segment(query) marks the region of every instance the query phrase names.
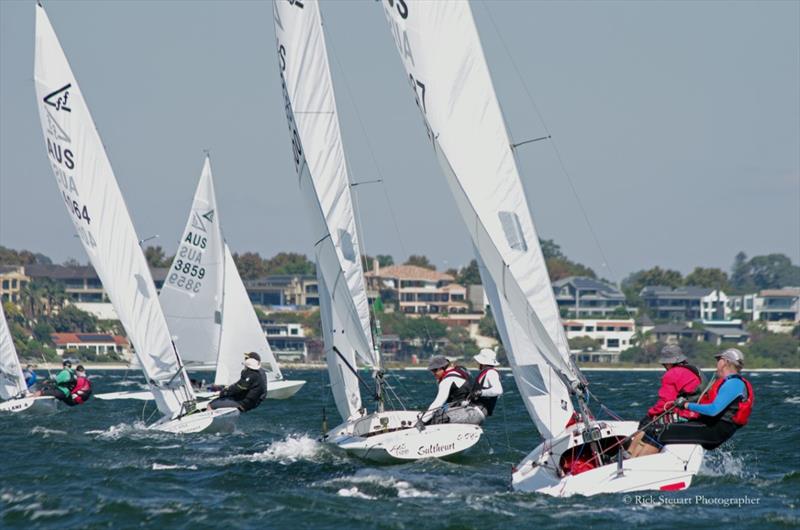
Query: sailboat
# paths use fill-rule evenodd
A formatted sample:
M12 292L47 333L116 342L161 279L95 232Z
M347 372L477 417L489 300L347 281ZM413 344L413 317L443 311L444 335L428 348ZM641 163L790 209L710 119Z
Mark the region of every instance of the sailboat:
M384 410L383 374L379 352L374 344L347 168L342 144L319 7L315 0L299 2L274 2L274 15L280 75L295 167L301 192L308 205L312 226L325 350L331 388L336 406L344 422L324 434L323 440L361 458L381 462L394 462L452 455L468 449L479 441L482 431L479 426L462 424L422 426L419 422L421 412L406 410ZM378 403L375 412L368 412L362 402L359 383L369 388ZM369 387L357 370L357 360L373 371L373 386Z
M597 421L587 403L588 382L571 359L566 338L511 144L469 4L465 1L435 2L382 1L384 12L438 160L472 240L481 275L516 382L528 412L544 441L517 465L512 474L513 489L557 496L581 495L654 489L675 490L687 488L702 463L703 449L695 444L666 446L660 454L626 460L620 445L639 427L636 421Z
M291 397L304 385L305 381L284 379L277 361L267 341L223 235L215 195L210 159L206 156L190 213L175 256L160 293L159 298L172 337L187 367L206 368L211 367L216 369L214 384L226 386L237 382L242 367L243 353L257 352L268 365L268 399L285 399ZM150 391L138 392L118 392L97 395L101 399L154 399ZM196 391L199 399L215 398L217 392Z
M232 430L239 411L235 409L198 411L195 395L180 357L171 339L150 272L121 192L81 91L42 4L36 5L35 84L37 102L49 162L74 227L133 345L146 380L162 417L148 428L177 433L197 432L207 430Z
M7 413L16 413L25 411L33 412L37 411L42 412L56 410L59 401L51 396L34 396L29 394L27 386L5 315L2 300L0 300L0 400L0 414Z

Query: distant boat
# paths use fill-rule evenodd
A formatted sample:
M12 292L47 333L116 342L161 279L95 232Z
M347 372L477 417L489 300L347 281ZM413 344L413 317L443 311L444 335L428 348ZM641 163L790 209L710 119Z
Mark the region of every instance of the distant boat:
M511 484L515 490L537 492L555 496L584 495L653 489L677 490L687 488L702 463L703 449L698 445L670 445L657 455L625 460L620 444L639 427L636 421L596 421L584 397L588 383L570 357L568 344L510 141L469 4L465 1L445 2L383 2L385 14L439 162L471 237L482 280L515 380L526 407L544 441L514 468ZM584 456L582 466L570 466Z
M181 237L177 251L160 292L159 299L172 337L187 367L211 367L216 369L214 384L228 386L239 380L245 352L257 352L268 365L268 399L285 399L291 397L304 385L306 381L284 379L277 361L264 334L222 233L209 158L206 156L185 229ZM102 399L153 399L151 392L133 392L102 393L96 397ZM200 391L196 394L201 398L215 397L218 393Z
M281 80L292 145L292 153L302 193L307 202L313 233L324 343L331 388L336 406L344 422L324 435L322 440L363 458L383 462L397 462L452 455L470 448L479 441L482 431L480 426L465 424L420 425L420 411L402 410L384 411L384 387L380 353L374 344L347 168L344 154L318 2L314 0L299 2L274 2L274 16ZM357 371L357 360L373 370L373 385L370 389L376 399L376 411L368 412L361 399L359 382L367 386Z
M135 350L138 360L162 417L148 428L177 433L197 432L207 430L232 430L239 411L231 408L209 411L198 411L196 398L180 357L172 342L149 269L112 169L80 89L43 7L37 3L36 12L35 80L38 107L49 161L69 216Z
M0 400L0 414L7 413L46 411L52 411L57 410L58 400L51 396L34 396L29 394L26 382L5 315L2 300L0 300Z

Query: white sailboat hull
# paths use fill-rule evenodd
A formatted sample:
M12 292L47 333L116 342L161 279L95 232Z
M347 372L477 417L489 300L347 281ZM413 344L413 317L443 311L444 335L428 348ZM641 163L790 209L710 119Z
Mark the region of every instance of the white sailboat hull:
M681 490L689 487L703 460L704 451L701 446L693 444L667 445L659 454L624 460L621 467L616 463L607 464L578 474L562 476L556 471L565 452L583 444L582 435L584 428L581 424L569 428L560 435L541 444L520 463L512 474L512 488L517 491L541 493L557 497L566 497L577 494L587 496L604 493L615 493L648 490ZM635 422L611 421L594 423L602 432L601 443L622 439L634 433L639 425Z
M420 413L415 411L391 411L380 413L375 413L346 422L327 433L323 440L344 450L354 456L370 461L382 463L399 463L429 458L438 458L450 456L466 451L478 442L483 432L479 426L467 424L447 424L416 427Z
M30 397L18 398L0 402L0 414L7 413L18 413L22 412L35 413L50 413L59 410L59 401L51 396L32 396Z
M238 409L232 408L223 408L225 409L205 410L175 419L170 419L164 418L148 427L148 430L154 430L176 434L190 434L203 432L208 433L229 433L233 431L239 415Z
M277 381L268 381L268 390L267 399L272 399L281 400L290 398L294 395L305 385L306 381L302 380L279 380ZM94 396L98 399L105 400L123 400L127 399L140 400L152 400L154 395L149 391L146 390L142 391L126 391L98 394ZM217 397L217 393L211 392L197 392L196 395L198 399L212 399Z

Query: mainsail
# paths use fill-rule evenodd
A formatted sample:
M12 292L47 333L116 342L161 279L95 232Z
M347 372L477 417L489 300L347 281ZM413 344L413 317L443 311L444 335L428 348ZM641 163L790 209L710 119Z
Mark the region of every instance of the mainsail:
M36 11L35 80L38 108L49 160L61 194L79 237L135 349L137 357L161 413L171 418L179 416L184 409L184 404L194 400L194 394L180 359L173 345L150 272L114 174L80 89L43 7L37 4Z
M24 393L27 389L23 373L4 312L2 300L0 300L0 398L7 400Z
M301 190L309 205L312 219L324 338L332 389L338 410L345 419L361 408L360 396L354 370L356 356L369 366L378 366L379 361L373 347L368 304L349 183L318 3L312 0L300 2L274 2L274 18L280 74L296 169Z
M185 362L206 365L216 365L220 343L223 303L223 284L225 272L224 245L216 202L210 160L206 157L189 216L176 253L160 293L159 298L171 335Z
M384 11L436 154L469 232L481 266L481 274L496 317L518 386L530 413L543 435L561 431L573 410L566 389L580 385L582 376L569 358L569 348L512 149L469 5L466 1L432 2L399 2L383 2ZM547 400L536 398L547 391Z

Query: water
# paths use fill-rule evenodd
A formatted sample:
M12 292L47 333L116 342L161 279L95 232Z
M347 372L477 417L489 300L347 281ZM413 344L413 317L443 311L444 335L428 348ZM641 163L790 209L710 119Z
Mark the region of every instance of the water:
M798 528L800 524L800 425L800 373L750 373L758 397L751 422L721 449L707 455L702 471L688 491L644 493L641 499L616 495L559 499L510 491L510 469L539 441L508 373L502 375L507 394L485 426L484 440L469 453L452 462L433 460L393 466L372 466L317 443L323 401L328 408L330 427L338 419L331 399L320 388L326 376L322 371L292 371L287 376L309 382L292 400L268 401L258 409L241 417L235 434L179 436L142 431L142 402L92 400L89 404L48 416L0 416L0 528L126 528L135 526L181 528L417 528L493 528L546 526L550 528L619 528L621 524L665 528L732 525L737 528ZM655 393L660 374L653 372L594 372L590 374L594 393L619 414L637 420ZM433 398L434 387L427 372L400 372L394 384L417 405ZM137 375L114 372L94 372L95 392L130 390L142 383ZM721 504L742 496L759 502L740 507Z

